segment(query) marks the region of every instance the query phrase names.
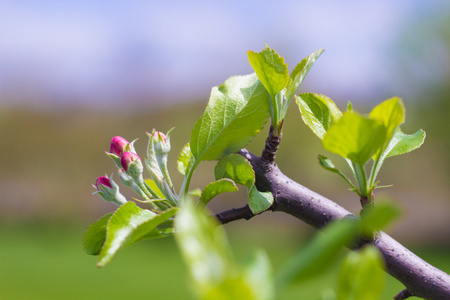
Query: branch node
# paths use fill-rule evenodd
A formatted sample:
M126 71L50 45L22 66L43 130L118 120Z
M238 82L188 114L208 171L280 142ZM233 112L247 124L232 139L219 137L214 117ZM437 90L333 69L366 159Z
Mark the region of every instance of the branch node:
M265 147L262 153L261 157L265 160L269 162L274 162L276 153L280 144L282 135L281 134L278 136L274 134L274 129L272 125L270 128L268 138L267 136Z
M406 289L402 291L394 297L394 300L403 300L408 298L414 296L414 293L409 291L409 290Z

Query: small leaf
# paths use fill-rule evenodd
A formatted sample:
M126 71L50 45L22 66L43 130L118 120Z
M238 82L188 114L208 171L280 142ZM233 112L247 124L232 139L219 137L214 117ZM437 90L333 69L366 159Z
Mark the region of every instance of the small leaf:
M223 178L228 178L232 180L237 184L243 185L250 188L254 185L255 181L255 174L251 165L244 157L238 154L231 154L221 159L217 164L214 171L216 181Z
M121 249L143 239L146 237L154 237L158 235L155 232L155 227L164 222L169 218L174 216L178 209L178 208L169 209L158 215L148 210L143 209L139 207L133 202L128 202L120 207L119 207L109 220L107 226L106 240L100 252L99 259L97 266L102 267L109 263L117 252Z
M386 157L389 157L404 154L412 151L420 147L424 142L426 135L425 131L421 129L415 133L410 135L403 133L399 128L395 133L388 147L389 151Z
M377 151L383 146L386 136L386 128L376 120L363 117L355 113L346 112L338 121L329 128L322 141L324 148L345 158L349 159L353 162L363 166L372 156Z
M177 168L179 172L183 175L186 175L186 173L192 163L193 156L190 148L190 144L188 142L182 149L178 157L177 164Z
M325 49L319 49L309 55L300 62L294 69L291 73L286 88L286 98L290 101L298 89L311 68L315 62L323 52Z
M216 160L228 155L236 152L245 146L263 127L270 115L268 93L255 74L230 77L222 86L212 88L210 99L204 113L196 123L191 135L190 147L197 163L206 160Z
M379 299L382 292L384 283L383 260L379 251L375 246L370 245L365 247L360 252L349 252L341 267L341 270L339 276L338 295L337 299L340 300L356 299L375 300Z
M266 210L273 204L273 196L271 192L262 192L258 191L254 185L253 185L249 193L249 206L253 213L257 214Z
M341 176L352 188L352 189L356 189L356 188L353 184L348 178L345 174L343 174L340 170L335 167L331 160L326 157L319 154L318 157L320 165L325 169L332 172L337 174Z
M323 139L323 137L331 125L333 124L342 117L342 113L337 107L335 103L329 98L323 95L319 94L306 93L296 97L296 102L298 106L303 120L306 125L321 139Z
M322 234L315 235L313 239L289 261L279 273L276 279L279 289L294 281L297 282L310 278L318 274L331 265L343 246L348 246L356 237L358 233L360 223L356 220L343 219L332 223L326 226Z
M154 180L150 179L145 179L145 183L158 195L160 199L164 199L166 198L164 194L161 191L157 185Z
M85 234L83 241L83 247L85 252L90 255L98 255L103 245L106 238L106 229L108 221L112 215L111 213L104 216L89 226Z
M352 112L353 110L353 106L351 102L349 101L348 100L347 106L347 110L348 112Z
M258 53L251 51L247 51L249 63L252 67L256 73L259 79L272 97L273 98L285 87L288 81L289 77L288 68L284 61L284 58L280 57L274 50L267 47Z
M199 201L201 201L198 203L202 206L206 206L212 198L213 198L220 194L228 192L233 192L238 190L237 186L236 185L233 180L227 178L223 178L211 183L206 186L201 194Z

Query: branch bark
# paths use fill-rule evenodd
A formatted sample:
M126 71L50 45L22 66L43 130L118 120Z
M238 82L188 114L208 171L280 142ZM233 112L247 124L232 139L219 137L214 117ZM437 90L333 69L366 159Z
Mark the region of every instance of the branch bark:
M269 210L287 213L307 223L316 228L321 228L334 220L343 218L347 216L354 216L348 211L334 202L319 194L312 191L289 178L281 172L273 160L268 160L263 157L257 157L244 148L239 153L245 157L252 165L256 176L256 185L259 190L265 192L270 191L274 197L274 203ZM432 266L414 254L388 235L381 231L374 241L370 242L379 249L384 258L387 272L405 285L408 295L404 294L402 300L411 295L433 300L450 299L450 276L444 272ZM248 206L220 213L215 216L223 224L240 219L249 219L254 216ZM364 241L361 246L369 241Z

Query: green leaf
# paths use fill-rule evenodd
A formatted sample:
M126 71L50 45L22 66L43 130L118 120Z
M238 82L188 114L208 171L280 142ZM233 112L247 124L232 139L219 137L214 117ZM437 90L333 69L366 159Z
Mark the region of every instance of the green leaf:
M217 226L217 222L195 207L191 200L187 199L183 208L178 215L175 222L175 227L177 232L176 239L187 264L192 278L197 287L199 293L205 295L209 294L212 290L226 281L235 268L230 250L223 227Z
M90 255L98 255L103 245L106 238L106 229L108 221L112 215L111 213L104 216L89 226L84 236L83 243L83 247L85 252Z
M251 256L248 257L244 263L244 273L243 275L251 290L253 295L254 295L254 299L265 300L273 299L275 294L274 288L273 277L269 259L266 253L260 249L256 251L252 252Z
M251 50L247 52L250 65L252 66L257 75L259 79L272 97L273 98L285 87L288 81L289 77L288 69L282 57L272 49L267 47L258 53L251 51Z
M266 259L261 253L255 255L243 266L238 265L233 258L223 227L217 225L216 220L207 215L204 209L197 208L191 200L187 199L175 222L177 234L176 239L187 265L199 299L210 300L269 300L273 290L270 285L270 268Z
M396 128L401 125L404 121L405 115L405 111L403 103L401 99L397 97L394 97L384 101L375 107L371 112L369 116L374 119L377 120L387 128L386 136L389 141L390 140Z
M204 160L217 160L229 154L236 152L245 146L262 128L270 115L268 96L267 92L255 74L231 77L224 84L219 87L213 87L209 102L204 113L196 123L191 135L190 147L197 163Z
M381 230L391 223L401 215L401 210L398 206L391 202L376 201L378 203L374 206L368 207L363 210L361 214L361 230L363 235L370 237L372 236L374 231Z
M420 147L424 142L426 135L425 131L421 129L415 133L410 135L403 133L399 128L395 133L388 147L389 151L386 157L389 157L404 154L412 151Z
M350 185L352 189L356 189L356 188L353 184L348 178L345 174L343 174L340 170L335 167L331 160L324 156L319 154L318 157L320 165L325 169L339 175Z
M200 205L205 206L209 203L210 200L220 194L228 192L233 192L238 190L237 186L236 185L233 180L227 178L223 178L211 183L206 186L201 194L199 201L200 201Z
M133 202L127 202L127 203L118 208L108 221L107 228L106 240L100 252L99 259L97 266L102 267L109 263L117 252L121 249L145 238L150 238L158 236L157 232L155 232L157 226L174 216L178 209L178 208L169 209L158 215L148 210L143 209L139 207ZM159 235L161 238L163 235Z
M192 163L193 157L192 153L190 149L190 145L188 142L182 149L178 157L177 164L177 165L178 172L185 176L189 168Z
M360 223L356 220L343 219L332 223L323 230L322 234L318 234L300 251L279 271L276 282L279 288L281 288L294 281L297 282L308 279L318 274L331 265L343 246L348 246L356 237L358 233Z
M150 179L145 179L145 183L153 190L160 199L165 199L166 197L159 188L157 184L156 184L154 180Z
M256 187L253 185L249 193L249 206L253 213L257 214L266 210L273 204L273 196L271 192L262 192L258 191Z
M305 77L308 73L312 66L322 53L323 53L324 49L319 49L309 55L305 58L299 63L297 65L291 73L286 88L286 97L289 101L291 100L303 81Z
M330 127L324 136L322 142L325 149L349 159L353 162L361 165L362 167L383 145L386 138L386 128L381 124L378 121L364 117L352 112L346 112L337 122Z
M322 140L329 127L342 117L342 113L337 107L335 103L329 98L321 94L305 93L295 98L303 120L306 125Z
M251 165L249 161L242 156L238 154L231 154L221 159L217 164L214 170L215 178L217 180L224 178L228 178L232 180L237 184L243 185L250 188L254 185L255 181L255 174Z
M383 260L378 250L375 246L370 245L365 247L359 252L349 252L341 267L341 270L339 275L338 294L337 300L359 299L372 300L380 299L384 283Z

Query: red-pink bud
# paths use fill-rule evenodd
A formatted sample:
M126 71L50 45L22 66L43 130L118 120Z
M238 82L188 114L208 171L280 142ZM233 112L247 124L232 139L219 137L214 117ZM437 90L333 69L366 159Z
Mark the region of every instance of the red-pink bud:
M137 154L130 152L124 152L121 158L121 164L124 170L127 171L131 163L132 163L138 160L140 161L141 160L139 156Z
M157 131L156 130L153 134L153 137L156 142L158 139L158 134L165 143L166 141L166 135L161 132Z
M125 147L130 143L127 140L122 137L118 136L116 136L112 138L110 146L110 153L112 153L120 157L122 156L125 150L124 151Z
M101 190L101 186L105 186L111 189L113 189L113 187L110 179L104 176L101 176L96 179L95 186L97 190Z

